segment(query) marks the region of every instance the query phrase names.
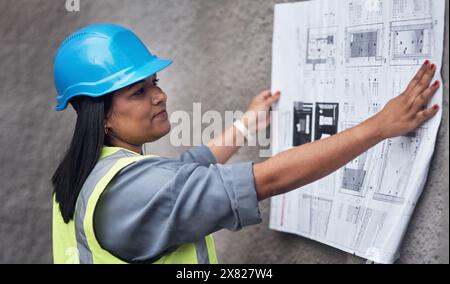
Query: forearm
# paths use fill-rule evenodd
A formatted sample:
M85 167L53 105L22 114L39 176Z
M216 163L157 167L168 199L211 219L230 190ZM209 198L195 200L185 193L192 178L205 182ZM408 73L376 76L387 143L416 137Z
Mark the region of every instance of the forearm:
M390 100L378 114L353 128L342 132L326 139L303 145L282 153L262 163L256 164L253 168L256 188L258 199L261 200L290 191L322 178L337 170L386 138L401 136L412 131L436 115L439 111L439 106L435 105L431 108L426 107L439 88L441 83L437 81L430 86L436 71L436 66L427 60L420 69L402 94Z
M209 148L215 157L218 164L225 164L238 150L243 143L244 139L243 135L233 125L224 130L222 134L216 137L209 142L208 145Z
M378 132L379 127L377 117L373 117L357 126L325 139L303 145L281 153L261 163L254 165L254 172L256 189L259 201L275 195L282 194L318 180L332 173L360 155L383 140L382 135Z

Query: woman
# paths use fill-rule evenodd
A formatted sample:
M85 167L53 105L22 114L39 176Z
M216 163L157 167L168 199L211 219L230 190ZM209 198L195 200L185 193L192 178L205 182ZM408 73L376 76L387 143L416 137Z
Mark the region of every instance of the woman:
M285 193L327 176L383 140L388 138L407 134L438 113L438 106L424 109L439 87L439 81L430 86L437 67L426 61L404 93L390 101L381 112L357 126L331 137L285 151L261 163L250 162L231 165L223 165L239 148L222 142L241 140L244 131L239 130L253 122L251 112L260 111L267 112L280 97L280 91L273 95L268 90L254 98L240 123L226 130L207 145L192 148L176 159L142 155L142 144L162 139L171 129L166 109L167 96L158 85L157 74L172 63L168 60L162 60L153 55L131 31L116 25L104 24L90 26L79 31L64 41L57 53L54 66L56 87L59 93L57 110L63 110L70 103L77 113L77 121L71 145L53 176L54 194L53 233L54 261L58 263L218 263L211 233L224 228L235 231L243 227L261 222L258 202L276 195ZM265 129L269 121L261 121L258 129Z

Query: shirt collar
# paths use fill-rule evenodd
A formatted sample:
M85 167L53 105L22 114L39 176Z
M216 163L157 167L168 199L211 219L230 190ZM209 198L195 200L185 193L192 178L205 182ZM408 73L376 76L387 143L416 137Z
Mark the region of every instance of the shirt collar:
M121 147L115 147L103 146L102 150L101 151L99 159L103 159L116 153L121 150L122 150L126 151L135 155L141 155L137 153Z

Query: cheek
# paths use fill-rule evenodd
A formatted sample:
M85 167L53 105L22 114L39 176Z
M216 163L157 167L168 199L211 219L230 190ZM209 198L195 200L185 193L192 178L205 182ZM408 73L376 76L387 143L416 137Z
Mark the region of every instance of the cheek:
M138 109L126 111L116 113L115 121L120 132L130 134L135 133L135 135L140 132L145 131L145 129L150 127L150 120L149 115Z
M153 127L151 117L150 112L145 111L141 112L137 112L137 110L132 116L133 123L135 130L145 132L143 131L147 131Z
M147 109L140 112L136 111L133 115L133 121L132 125L133 131L135 136L144 137L149 137L158 136L167 129L169 123L168 119L156 118L152 119L151 111Z
M143 104L137 104L128 109L117 112L115 118L117 134L124 139L128 139L135 142L149 141L158 137L158 138L166 134L170 131L171 127L168 116L165 119L157 118L152 119L152 109L142 105Z

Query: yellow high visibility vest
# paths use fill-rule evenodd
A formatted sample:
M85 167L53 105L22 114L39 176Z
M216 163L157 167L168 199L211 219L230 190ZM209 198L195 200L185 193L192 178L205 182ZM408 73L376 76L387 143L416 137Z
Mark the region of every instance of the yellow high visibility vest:
M93 224L95 208L101 195L109 183L120 170L133 163L142 159L156 157L158 156L138 156L122 158L114 158L114 154L123 148L105 146L102 151L99 161L84 184L77 201L75 213L83 212L84 216L75 216L67 225L64 221L55 197L53 199L53 251L54 263L61 264L125 264L127 262L118 258L106 250L102 248L96 237ZM152 263L159 264L188 264L209 263L214 264L218 263L214 242L212 235L207 235L205 239L198 243L190 243L182 245L175 251L160 258ZM89 185L89 181L96 180L96 182Z

